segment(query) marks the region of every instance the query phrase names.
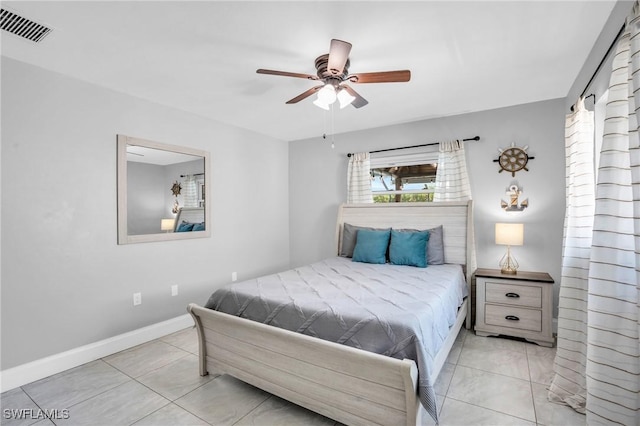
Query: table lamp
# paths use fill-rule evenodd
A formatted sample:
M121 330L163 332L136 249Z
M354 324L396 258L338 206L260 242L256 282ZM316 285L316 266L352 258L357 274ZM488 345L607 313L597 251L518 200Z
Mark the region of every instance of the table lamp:
M173 230L174 228L175 219L161 219L161 230L167 232L167 233Z
M516 223L495 223L495 243L499 245L507 245L507 251L500 261L501 272L504 274L516 274L519 266L516 260L511 256L510 249L511 246L519 246L523 245L524 233L524 225Z

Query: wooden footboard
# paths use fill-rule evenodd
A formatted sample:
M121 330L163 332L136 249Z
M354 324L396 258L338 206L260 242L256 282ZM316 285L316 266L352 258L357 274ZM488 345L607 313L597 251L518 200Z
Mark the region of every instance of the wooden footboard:
M190 304L187 309L193 317L197 328L200 348L200 374L205 376L208 372L225 373L308 409L348 425L417 425L423 410L417 397L417 381L418 371L415 363L410 360L399 360L252 321ZM463 306L448 339L436 359L432 376L434 381L442 367L466 316L466 306Z

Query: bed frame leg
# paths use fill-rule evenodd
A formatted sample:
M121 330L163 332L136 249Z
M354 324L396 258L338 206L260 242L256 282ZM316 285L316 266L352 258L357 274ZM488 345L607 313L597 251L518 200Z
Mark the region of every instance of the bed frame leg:
M200 376L204 376L208 375L206 364L206 348L205 341L203 333L203 328L199 317L193 312L192 308L195 304L192 303L188 305L187 310L192 317L194 321L197 332L198 337L199 349L199 372Z
M466 308L467 312L465 322L465 326L467 330L472 330L472 324L473 320L472 315L472 304L475 303L475 300L472 300L472 282L470 277L468 277L467 280L468 295L467 299Z

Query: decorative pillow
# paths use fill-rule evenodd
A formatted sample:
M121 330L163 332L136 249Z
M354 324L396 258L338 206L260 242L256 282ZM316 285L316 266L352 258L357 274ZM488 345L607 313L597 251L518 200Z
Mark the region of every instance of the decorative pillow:
M445 263L444 249L443 236L443 226L441 225L434 228L428 230L430 234L428 242L427 251L427 263L431 265L437 265Z
M427 230L429 234L427 245L426 261L428 265L437 265L444 264L444 256L443 233L443 225L438 226ZM415 232L415 229L400 229L399 232Z
M340 251L339 256L346 257L352 257L356 243L358 230L383 230L369 227L364 227L352 225L348 223L344 223L343 227L342 236L342 242Z
M205 230L205 222L199 222L201 223L197 223L193 224L192 232L193 231L201 231Z
M176 232L191 232L195 224L184 221L182 221L176 230Z
M372 263L377 264L386 264L386 254L390 236L390 230L373 230L361 229L357 231L357 238L353 254L352 260L356 262Z
M390 263L397 265L403 265L414 266L423 268L427 267L427 243L429 240L429 231L402 231L392 230L389 248L389 255Z

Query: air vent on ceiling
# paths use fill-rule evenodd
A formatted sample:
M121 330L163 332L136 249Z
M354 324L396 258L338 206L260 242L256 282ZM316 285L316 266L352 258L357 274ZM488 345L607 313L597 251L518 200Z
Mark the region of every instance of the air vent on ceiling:
M0 11L0 28L18 36L32 41L37 43L43 40L52 30L52 29L17 14L6 9L2 8Z

